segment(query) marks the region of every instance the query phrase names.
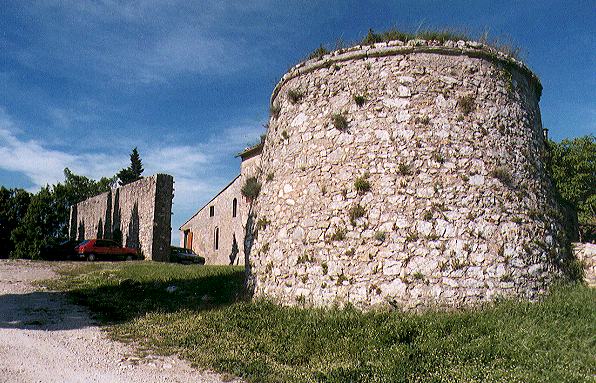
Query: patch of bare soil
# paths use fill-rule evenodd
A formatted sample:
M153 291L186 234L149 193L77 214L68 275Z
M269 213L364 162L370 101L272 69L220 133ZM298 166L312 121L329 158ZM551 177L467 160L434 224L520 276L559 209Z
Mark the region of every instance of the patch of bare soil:
M33 286L30 282L55 277L56 271L63 263L0 260L0 383L57 382L96 382L100 383L139 382L206 382L210 383L231 381L215 373L198 371L186 362L175 357L150 356L138 357L131 346L110 340L101 330L84 308L69 303L64 294Z

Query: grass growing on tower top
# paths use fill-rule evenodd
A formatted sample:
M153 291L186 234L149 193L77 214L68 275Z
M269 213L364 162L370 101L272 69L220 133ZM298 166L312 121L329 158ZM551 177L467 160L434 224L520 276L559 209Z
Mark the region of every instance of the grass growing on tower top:
M540 303L504 301L482 309L445 313L406 314L386 311L363 313L352 308L323 310L281 307L265 301L248 302L241 299L242 269L237 267L201 267L139 262L140 263L104 264L72 270L60 280L47 283L54 288L64 290L77 301L86 305L107 324L108 332L116 339L135 342L158 353L179 355L197 366L238 375L251 382L591 382L595 371L596 290L580 285L559 286ZM175 292L169 293L164 289L173 285L178 286Z

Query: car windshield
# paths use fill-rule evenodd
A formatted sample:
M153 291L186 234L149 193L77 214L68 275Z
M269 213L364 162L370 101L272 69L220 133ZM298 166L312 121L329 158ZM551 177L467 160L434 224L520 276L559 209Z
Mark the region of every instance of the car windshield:
M89 240L85 240L81 242L80 241L79 246L81 246L89 242Z

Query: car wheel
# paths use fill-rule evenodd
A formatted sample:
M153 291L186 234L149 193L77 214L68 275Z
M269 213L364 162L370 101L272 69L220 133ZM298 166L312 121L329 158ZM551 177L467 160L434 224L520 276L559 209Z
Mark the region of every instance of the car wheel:
M90 254L87 256L87 260L91 262L93 262L97 259L96 258L95 254Z
M127 256L126 257L126 261L132 261L133 259L134 258L130 255L129 255Z

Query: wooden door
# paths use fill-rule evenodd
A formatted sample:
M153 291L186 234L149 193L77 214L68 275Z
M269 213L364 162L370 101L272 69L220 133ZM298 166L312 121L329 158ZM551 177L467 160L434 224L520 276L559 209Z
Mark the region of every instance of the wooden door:
M185 247L189 249L192 249L192 247L193 233L191 232L189 232L187 238L187 242Z

